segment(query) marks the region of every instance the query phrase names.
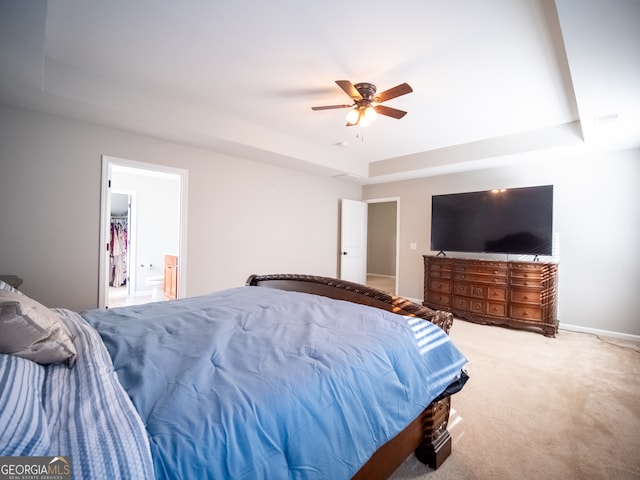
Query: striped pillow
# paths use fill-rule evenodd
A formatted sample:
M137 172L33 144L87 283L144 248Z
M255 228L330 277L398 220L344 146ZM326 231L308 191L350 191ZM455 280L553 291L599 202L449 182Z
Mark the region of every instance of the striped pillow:
M26 359L11 355L0 354L0 456L40 456L49 454L50 442L48 423L41 399L41 394L45 377L45 370L43 366Z

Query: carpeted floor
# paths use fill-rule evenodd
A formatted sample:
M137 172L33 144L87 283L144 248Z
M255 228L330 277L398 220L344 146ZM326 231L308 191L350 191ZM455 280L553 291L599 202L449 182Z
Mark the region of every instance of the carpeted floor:
M475 324L456 319L450 335L469 361L467 370L471 378L463 390L453 397L449 430L453 439L453 453L436 472L421 464L412 455L394 474L391 479L450 480L498 480L502 479L537 480L640 479L640 344L561 330L556 338L547 338L540 334Z
M396 286L396 277L392 276L380 275L368 273L367 278L366 285L370 287L379 289L383 291L391 294L395 294Z

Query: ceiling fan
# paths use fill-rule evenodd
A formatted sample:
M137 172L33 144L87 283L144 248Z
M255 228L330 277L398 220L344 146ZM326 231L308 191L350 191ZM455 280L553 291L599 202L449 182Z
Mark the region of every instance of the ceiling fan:
M311 107L313 111L343 108L353 108L347 115L347 126L352 126L357 125L364 126L368 126L379 114L399 119L405 116L407 112L378 104L386 101L413 92L412 88L406 83L401 84L377 94L376 93L376 86L370 83L359 83L353 84L348 80L336 80L335 82L355 103L349 104Z

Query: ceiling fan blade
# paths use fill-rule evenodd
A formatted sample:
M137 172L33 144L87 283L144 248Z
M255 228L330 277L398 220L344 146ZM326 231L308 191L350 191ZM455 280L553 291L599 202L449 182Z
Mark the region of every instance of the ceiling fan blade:
M363 99L361 95L352 83L348 80L336 80L335 83L350 97L356 101Z
M373 107L377 113L383 115L399 119L405 116L408 112L381 105L378 105Z
M349 108L353 106L353 104L344 104L342 105L318 106L312 107L310 108L315 111L320 110L336 109L343 108Z
M380 103L412 92L412 87L405 82L390 89L384 91L374 96L374 101Z

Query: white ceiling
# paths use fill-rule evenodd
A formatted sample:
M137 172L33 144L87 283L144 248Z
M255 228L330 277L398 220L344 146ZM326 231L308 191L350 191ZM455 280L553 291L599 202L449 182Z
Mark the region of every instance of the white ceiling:
M443 0L327 0L319 2L300 0L238 0L231 2L204 0L108 0L0 0L0 102L124 129L253 159L327 175L349 174L365 184L531 160L543 152L632 148L640 146L640 0L461 0L449 3ZM409 112L402 120L382 116L369 128L345 127L345 110L311 111L312 106L351 103L334 81L339 79L375 83L381 91L407 81L415 92L384 103Z

